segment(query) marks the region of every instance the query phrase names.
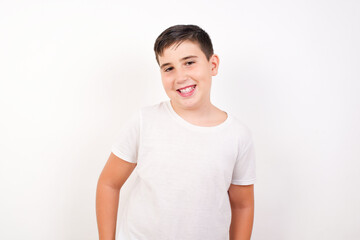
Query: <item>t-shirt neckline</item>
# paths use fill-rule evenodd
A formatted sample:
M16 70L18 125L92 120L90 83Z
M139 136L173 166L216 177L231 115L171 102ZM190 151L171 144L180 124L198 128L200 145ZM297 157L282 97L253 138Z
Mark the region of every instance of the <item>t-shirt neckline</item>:
M175 121L184 126L191 129L199 131L219 131L217 130L222 129L226 126L231 122L232 118L231 113L230 115L227 111L223 111L227 114L227 118L221 123L217 125L213 126L201 126L195 125L189 122L184 119L179 115L176 113L171 104L170 100L166 100L168 101L164 101L167 109L172 117L173 117Z

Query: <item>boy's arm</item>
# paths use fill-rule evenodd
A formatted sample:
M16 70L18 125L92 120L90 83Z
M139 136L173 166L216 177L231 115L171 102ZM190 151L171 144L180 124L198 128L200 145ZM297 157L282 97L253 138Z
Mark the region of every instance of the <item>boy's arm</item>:
M250 240L252 231L254 214L254 185L234 185L232 183L228 191L231 207L231 213L232 213L230 229L230 240Z
M128 162L122 159L111 153L107 162L103 170L102 171L98 181L96 193L96 210L97 220L99 235L99 240L114 240L115 238L118 206L120 189L133 171L137 164Z

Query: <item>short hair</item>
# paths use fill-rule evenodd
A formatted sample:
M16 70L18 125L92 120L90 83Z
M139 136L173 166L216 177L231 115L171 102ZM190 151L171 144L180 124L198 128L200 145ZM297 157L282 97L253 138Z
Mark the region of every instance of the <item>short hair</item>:
M188 40L199 44L200 48L205 55L208 61L213 54L213 48L211 40L209 36L203 29L198 26L194 25L175 25L168 28L161 33L156 40L154 45L154 49L156 58L156 60L159 64L158 56L162 55L165 49L175 44L180 45L183 41Z

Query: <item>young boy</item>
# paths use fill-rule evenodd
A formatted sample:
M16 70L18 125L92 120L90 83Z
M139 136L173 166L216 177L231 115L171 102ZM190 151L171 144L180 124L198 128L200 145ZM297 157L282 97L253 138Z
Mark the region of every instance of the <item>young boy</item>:
M233 115L214 106L210 101L210 94L212 77L218 74L219 58L213 51L211 40L205 31L194 25L176 25L167 29L157 38L154 48L157 61L160 67L162 83L169 100L153 105L144 107L129 119L122 129L118 140L112 147L112 152L99 178L96 199L97 218L100 240L115 239L117 214L120 189L135 168L136 178L127 202L118 232L118 240L249 240L251 236L254 212L255 154L250 130Z

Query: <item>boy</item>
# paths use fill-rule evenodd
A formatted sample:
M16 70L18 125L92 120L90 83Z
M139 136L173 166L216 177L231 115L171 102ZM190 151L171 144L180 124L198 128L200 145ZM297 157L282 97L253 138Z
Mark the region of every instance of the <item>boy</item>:
M112 147L112 152L99 178L96 199L97 218L100 240L115 239L117 211L120 189L136 166L136 179L127 202L118 232L118 240L249 240L251 236L254 212L255 154L250 130L234 116L214 106L210 101L211 78L217 74L219 65L219 58L213 51L211 40L205 31L194 25L176 25L165 30L156 40L154 48L157 61L160 67L162 83L165 91L170 100L142 108L122 128L119 140Z

